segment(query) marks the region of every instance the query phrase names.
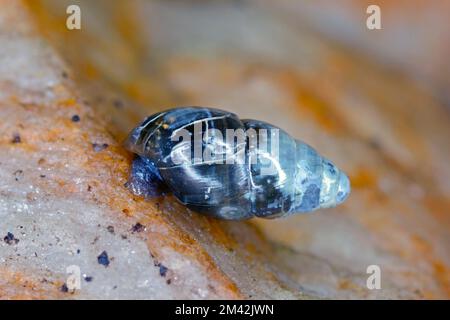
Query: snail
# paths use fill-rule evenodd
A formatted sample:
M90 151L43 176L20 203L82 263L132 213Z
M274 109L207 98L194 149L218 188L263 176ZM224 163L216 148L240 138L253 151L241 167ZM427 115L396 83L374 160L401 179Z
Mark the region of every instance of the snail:
M306 213L321 208L330 208L342 203L350 194L350 183L346 174L340 170L330 161L322 157L309 145L293 138L289 134L277 127L262 121L247 119L239 119L237 115L223 110L201 107L181 107L157 113L147 118L131 131L124 144L126 149L137 155L132 164L130 179L127 184L133 193L149 197L163 194L169 191L182 203L195 211L221 219L234 220L248 219L254 217L271 218L284 217L296 213Z

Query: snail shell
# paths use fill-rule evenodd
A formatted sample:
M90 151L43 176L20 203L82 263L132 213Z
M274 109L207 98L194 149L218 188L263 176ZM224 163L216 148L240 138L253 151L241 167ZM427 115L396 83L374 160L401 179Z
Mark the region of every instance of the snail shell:
M299 212L308 212L321 208L333 207L343 202L350 193L349 178L330 161L320 156L312 147L301 141L293 139L289 134L275 126L261 121L246 119L240 120L235 114L217 109L198 107L181 107L157 113L147 118L129 134L124 147L138 155L133 165L130 183L132 190L137 194L153 195L168 189L184 204L193 210L222 219L237 220L255 217L272 218L286 216ZM248 140L243 141L223 140L229 129L233 132L246 131ZM199 159L195 151L195 141L200 141L200 146L212 156L209 160ZM262 133L266 133L264 143L252 144L248 138ZM277 149L277 157L273 157L273 150ZM245 161L236 161L239 157ZM180 131L186 135L180 136Z

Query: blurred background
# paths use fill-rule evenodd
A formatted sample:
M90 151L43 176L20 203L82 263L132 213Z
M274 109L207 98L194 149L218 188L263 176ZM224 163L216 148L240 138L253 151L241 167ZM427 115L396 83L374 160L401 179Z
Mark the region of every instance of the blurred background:
M353 192L344 204L334 209L272 221L258 219L249 223L269 245L265 250L267 267L281 286L295 293L301 291L314 297L337 298L450 298L450 62L450 26L448 1L362 1L348 0L288 1L161 0L93 1L29 0L28 4L39 29L67 62L76 87L98 114L110 120L107 129L119 142L142 117L169 107L185 105L211 106L235 112L241 117L265 120L283 128L293 136L309 143L350 175ZM82 30L69 31L65 28L66 8L70 4L79 4L82 14ZM368 291L366 287L366 267L373 264L381 266L383 290ZM381 30L368 30L366 7L375 3L381 7ZM220 225L226 233L237 226L231 222ZM237 284L247 275L237 273L234 280Z

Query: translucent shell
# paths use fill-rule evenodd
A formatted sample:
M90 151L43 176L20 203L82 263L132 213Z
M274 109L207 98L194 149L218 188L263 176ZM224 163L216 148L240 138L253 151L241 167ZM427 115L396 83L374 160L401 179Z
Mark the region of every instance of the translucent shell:
M182 107L151 115L131 132L125 143L126 148L139 156L134 160L130 185L133 192L149 196L166 187L185 205L196 211L222 219L237 220L255 217L272 218L286 216L299 212L308 212L321 208L333 207L343 202L351 192L349 178L330 161L320 156L313 148L301 141L294 139L284 131L265 122L254 120L240 120L235 114L217 109L197 107ZM224 139L229 132L246 132L248 140ZM260 139L257 144L249 143L251 135L264 136L260 134L265 132L263 145ZM188 133L191 139L178 139L177 135L181 132ZM198 159L205 155L204 151L214 155L213 160ZM194 141L200 141L201 154L196 153L195 147L199 145Z

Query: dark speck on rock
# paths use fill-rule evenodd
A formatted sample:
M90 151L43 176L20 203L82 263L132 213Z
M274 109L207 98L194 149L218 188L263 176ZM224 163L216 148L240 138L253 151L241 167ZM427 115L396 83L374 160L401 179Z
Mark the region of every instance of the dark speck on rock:
M92 282L93 281L93 277L91 276L88 276L84 277L84 280L87 282Z
M122 109L124 105L124 104L121 100L117 99L116 98L113 102L114 107L118 109Z
M147 228L145 226L138 222L139 223L137 223L133 226L131 230L132 230L132 233L138 232L138 233L143 231Z
M96 243L99 239L99 235L98 237L97 235L91 243L92 245Z
M95 152L99 152L105 149L109 146L107 143L100 144L96 143L93 143L92 145Z
M8 232L6 236L4 238L4 242L8 244L8 245L17 244L19 241L19 239L15 238L14 234L13 234L10 232Z
M109 266L110 262L108 255L106 251L103 251L97 258L99 264L103 265L103 266L107 267Z
M375 138L373 138L368 141L370 147L376 150L380 150L382 146L381 145L381 144L379 140Z
M60 291L66 293L70 290L68 288L65 282L60 288Z
M18 181L23 177L23 170L19 170L21 169L17 170L12 174L15 176L15 180Z
M15 144L17 143L21 143L21 138L20 134L16 133L14 135L13 133L13 137L11 141L11 142Z
M116 233L115 232L114 226L108 226L107 228L108 232L110 232L112 234Z
M74 122L79 122L80 120L80 116L78 115L73 115L71 119L73 123Z
M167 267L160 263L157 265L159 266L159 270L160 276L165 277L167 273L168 269Z

